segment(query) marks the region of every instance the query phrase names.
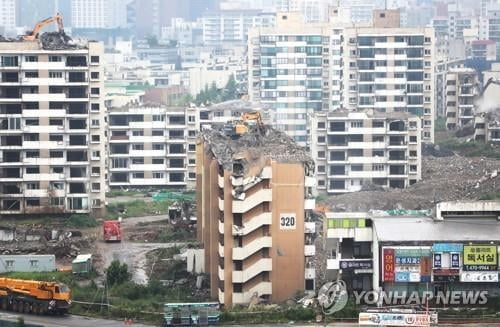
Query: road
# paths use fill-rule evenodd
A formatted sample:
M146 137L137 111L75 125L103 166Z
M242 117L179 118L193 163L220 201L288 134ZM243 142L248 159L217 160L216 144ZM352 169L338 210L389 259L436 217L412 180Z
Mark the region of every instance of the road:
M44 316L39 316L6 312L4 311L0 311L0 320L17 321L18 317L23 317L26 323L34 324L49 327L121 327L125 326L123 321L110 320L90 318L79 316L74 316L70 315L62 317ZM149 325L135 323L130 326L141 327L151 326Z
M139 284L147 284L149 272L145 271L146 261L146 254L153 250L163 248L168 248L176 246L182 246L186 244L181 242L173 243L143 243L127 241L127 236L123 235L123 240L119 243L106 243L100 240L96 243L98 250L102 257L103 268L107 268L113 260L118 260L123 263L126 263L132 272L132 280ZM157 222L166 219L166 215L161 215L157 216L148 216L123 219L122 223L123 231L139 223Z

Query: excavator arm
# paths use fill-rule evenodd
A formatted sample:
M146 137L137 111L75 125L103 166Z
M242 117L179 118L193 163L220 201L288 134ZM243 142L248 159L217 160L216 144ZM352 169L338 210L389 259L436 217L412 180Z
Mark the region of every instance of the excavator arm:
M41 30L48 25L52 23L57 23L59 33L60 32L64 32L63 20L62 16L58 13L54 16L41 21L36 24L32 31L30 31L27 35L23 36L23 40L28 41L33 41L37 39Z

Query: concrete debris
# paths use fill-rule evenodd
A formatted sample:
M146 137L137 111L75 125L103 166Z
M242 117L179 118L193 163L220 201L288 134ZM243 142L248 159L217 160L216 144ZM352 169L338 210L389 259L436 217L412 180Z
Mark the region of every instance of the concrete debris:
M263 126L263 133L258 132L251 127L249 132L242 135L236 139L232 139L223 133L222 128L218 129L210 129L202 131L202 136L206 144L207 150L212 152L224 169L232 172L234 176L238 177L242 176L247 177L249 164L262 158L266 157L276 161L288 163L297 162L302 162L306 169L306 174L312 176L314 173L314 162L307 152L305 148L299 146L288 136L283 132L279 131L268 126Z
M500 179L498 175L500 160L491 158L473 158L457 156L450 157L423 157L422 164L423 180L405 189L395 189L364 191L328 197L324 203L330 210L339 212L400 209L419 210L433 208L437 202L467 199L474 200L486 194L500 193Z
M75 49L84 49L87 47L85 41L73 40L70 36L63 32L45 32L38 38L44 50L52 50Z

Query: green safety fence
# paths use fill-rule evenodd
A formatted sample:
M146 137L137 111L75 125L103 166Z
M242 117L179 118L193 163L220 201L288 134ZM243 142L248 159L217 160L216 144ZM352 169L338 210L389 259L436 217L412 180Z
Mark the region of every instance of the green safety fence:
M153 194L152 198L154 202L173 201L191 201L191 202L195 200L195 194L191 192L190 193L186 192L175 192L161 191L154 194Z

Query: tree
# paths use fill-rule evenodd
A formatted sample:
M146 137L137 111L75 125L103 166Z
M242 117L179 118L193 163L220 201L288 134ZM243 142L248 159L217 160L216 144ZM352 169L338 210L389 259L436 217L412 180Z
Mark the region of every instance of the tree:
M238 96L238 92L236 82L234 75L235 74L231 74L225 87L223 93L223 101L232 100L237 98Z
M109 286L118 285L123 283L131 278L131 274L129 273L127 264L123 263L122 265L118 260L113 260L108 268L106 272L107 280Z

